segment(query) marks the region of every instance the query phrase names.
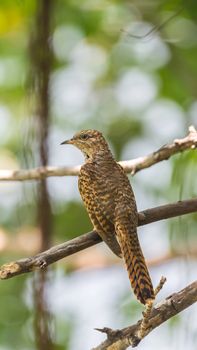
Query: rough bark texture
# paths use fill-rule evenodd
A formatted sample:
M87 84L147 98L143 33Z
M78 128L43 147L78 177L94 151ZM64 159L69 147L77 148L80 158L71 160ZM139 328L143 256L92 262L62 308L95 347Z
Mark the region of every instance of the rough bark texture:
M165 145L158 150L146 156L140 157L132 160L124 161L119 162L123 167L126 173L130 173L133 175L137 172L141 170L149 167L161 161L168 159L175 154L191 149L195 149L197 146L197 132L193 126L190 126L188 135L184 138L180 139L176 139L170 144ZM80 170L80 166L68 167L64 167L60 168L51 166L44 166L39 168L24 170L0 170L0 181L14 181L37 180L42 179L47 177L56 176L74 176L78 175Z
M63 258L85 249L101 242L101 239L95 231L92 231L81 236L53 247L41 253L29 258L23 259L3 265L0 269L0 279L7 279L15 276L20 274L30 272L36 269L41 269ZM194 212L197 212L197 199L192 199L161 206L143 211L138 213L138 226L148 224L153 222L186 214Z
M165 299L156 305L153 309L150 316L149 323L145 336L146 336L157 327L172 317L176 315L193 304L197 301L197 280L180 291L169 296ZM136 324L119 330L113 330L109 328L97 329L97 330L107 334L107 339L99 345L91 350L126 350L129 346L136 347L140 343L141 339L138 338L138 333L142 320L139 320Z
M47 166L48 162L48 139L50 119L50 110L49 86L51 66L51 61L52 55L49 41L51 33L51 21L53 0L37 0L35 18L34 29L32 33L32 38L30 46L31 49L30 56L32 63L32 72L33 92L35 95L35 115L37 119L37 124L36 141L38 145L40 164L43 167ZM51 350L54 348L51 334L51 317L48 306L48 302L46 299L46 290L48 278L47 270L40 270L38 274L34 275L33 282L34 308L34 329L36 346L37 350ZM40 251L49 249L51 241L52 229L52 214L46 177L37 183L37 220L41 235L41 240Z

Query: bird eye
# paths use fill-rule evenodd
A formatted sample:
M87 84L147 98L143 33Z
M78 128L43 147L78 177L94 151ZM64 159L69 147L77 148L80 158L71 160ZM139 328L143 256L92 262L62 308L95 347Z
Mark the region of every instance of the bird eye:
M89 138L89 135L87 134L82 134L81 136L80 134L80 139L85 140Z

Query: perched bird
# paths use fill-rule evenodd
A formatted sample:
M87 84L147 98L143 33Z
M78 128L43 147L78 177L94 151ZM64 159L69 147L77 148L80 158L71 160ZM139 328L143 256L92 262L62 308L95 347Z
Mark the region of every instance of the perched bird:
M94 228L104 241L115 254L124 259L132 288L137 298L141 303L147 305L150 301L151 305L155 297L151 279L145 261L139 242L137 234L137 222L138 220L136 202L130 183L123 169L114 159L106 141L101 132L94 130L83 130L76 134L69 140L62 142L62 144L72 144L82 151L85 156L85 163L81 168L79 176L79 190L84 203Z

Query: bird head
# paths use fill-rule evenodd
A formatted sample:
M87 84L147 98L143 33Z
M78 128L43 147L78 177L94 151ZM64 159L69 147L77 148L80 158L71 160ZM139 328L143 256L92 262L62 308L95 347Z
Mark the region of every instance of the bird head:
M83 152L86 158L91 158L96 155L101 154L102 156L103 152L109 151L107 143L104 138L101 132L100 132L96 130L82 130L74 135L70 140L67 140L61 143L61 145L67 144L71 144L75 146Z

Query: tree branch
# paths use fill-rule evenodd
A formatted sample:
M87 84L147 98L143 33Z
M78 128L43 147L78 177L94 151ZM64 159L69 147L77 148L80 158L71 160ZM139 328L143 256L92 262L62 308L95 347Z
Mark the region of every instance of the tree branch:
M145 336L146 336L157 327L172 317L176 315L193 304L197 301L197 280L180 291L169 296L164 300L156 305L153 309L150 316L148 325ZM141 339L138 338L138 334L142 320L141 318L137 323L133 325L120 330L113 330L109 328L97 329L97 330L107 334L107 339L98 346L91 350L126 350L129 346L136 347L140 343Z
M15 276L21 274L25 273L30 272L38 268L42 269L51 264L63 258L85 249L96 244L101 242L101 239L95 231L91 231L91 232L84 234L81 236L71 240L55 246L43 252L32 257L27 258L23 259L3 265L0 269L0 279L7 279ZM161 220L178 216L183 215L197 211L197 198L194 199L186 200L149 209L138 213L138 226L140 226Z
M124 161L119 162L123 167L126 173L130 173L133 175L137 172L141 170L149 167L161 161L166 160L175 154L190 149L195 149L197 146L197 133L196 129L192 126L190 126L188 135L184 138L180 139L176 139L170 144L165 145L158 150L146 156L137 158L132 160ZM42 179L47 177L56 176L74 176L78 175L80 170L80 166L66 167L60 167L47 166L33 169L23 170L0 170L0 181L14 181L37 180Z

